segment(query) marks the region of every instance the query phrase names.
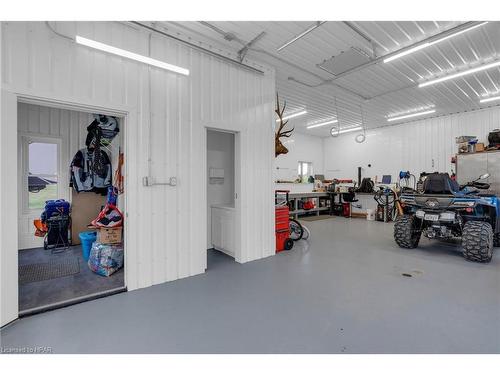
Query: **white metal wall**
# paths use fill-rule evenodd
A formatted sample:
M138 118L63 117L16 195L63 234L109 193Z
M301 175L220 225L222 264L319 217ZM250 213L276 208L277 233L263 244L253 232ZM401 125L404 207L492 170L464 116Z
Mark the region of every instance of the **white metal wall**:
M282 138L283 143L289 152L283 155L279 155L275 160L274 164L275 168L274 174L275 180L281 180L292 181L296 179L298 175L298 162L301 161L312 162L314 174L323 174L324 170L323 161L323 139L319 137L307 135L296 131L288 138Z
M206 179L205 126L236 131L240 134L241 194L241 221L240 226L242 246L240 261L245 262L274 254L273 185L272 181L275 78L274 70L264 67L265 75L253 73L171 40L141 32L123 24L108 22L82 23L55 23L59 31L71 36L77 34L138 53L188 68L192 71L188 77L148 67L138 63L86 48L54 34L42 22L2 22L2 90L41 97L48 97L120 110L126 107L129 111L127 130L128 215L127 248L127 285L130 290L204 272L206 265L206 215L204 211L206 199ZM178 178L178 187L155 186L143 187L140 179L148 174L148 148L151 155L153 176L159 181L173 175ZM2 251L17 251L9 247L2 236Z
M396 179L400 170L408 170L417 175L423 171L430 172L434 171L451 172L452 164L449 162L458 149L455 143L455 137L463 135L477 136L480 141L487 143L487 135L492 129L500 128L500 107L493 107L488 109L451 115L394 126L385 127L367 131L366 141L360 145L354 141L355 133L345 134L335 138L324 138L325 173L328 178L357 178L357 167L361 165L364 178L378 176L380 181L382 174L390 174ZM370 169L367 164L373 165Z

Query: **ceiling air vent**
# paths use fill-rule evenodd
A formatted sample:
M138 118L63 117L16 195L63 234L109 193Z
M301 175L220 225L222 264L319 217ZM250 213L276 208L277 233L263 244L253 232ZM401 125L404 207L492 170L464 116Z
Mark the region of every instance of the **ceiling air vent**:
M338 75L357 67L366 63L370 61L369 55L365 52L355 47L351 47L348 51L343 51L338 55L330 58L317 65L320 68L334 75Z

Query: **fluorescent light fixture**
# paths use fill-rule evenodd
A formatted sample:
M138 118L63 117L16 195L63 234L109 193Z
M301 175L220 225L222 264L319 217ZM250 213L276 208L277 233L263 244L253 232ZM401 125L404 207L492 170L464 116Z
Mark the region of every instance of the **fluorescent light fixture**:
M125 50L118 48L86 38L77 35L75 38L76 43L92 48L106 52L126 58L144 63L153 66L185 75L189 75L189 70L175 65L170 64L154 59Z
M500 100L500 96L496 96L496 97L485 98L485 99L480 100L480 103L490 102L493 101Z
M415 117L424 115L434 113L437 111L435 110L430 110L426 111L400 116L389 118L386 120L389 122L405 119Z
M302 111L291 114L286 116L281 119L283 120L287 120L296 117L300 116L307 113L307 111L306 110L302 110ZM277 119L276 122L278 122L281 120Z
M296 36L292 39L281 46L276 50L279 51L285 48L296 41L309 33L327 21L317 21L316 23L311 26L303 32Z
M455 33L453 33L444 37L431 42L428 44L431 45L436 44L448 39L467 32L482 26L488 23L488 21L486 21L481 23L459 31L458 31Z
M427 43L423 43L425 44L422 44L404 51L400 53L394 55L383 60L385 64L386 63L387 63L394 60L404 56L408 55L417 51L425 48L429 46L431 44Z
M397 59L404 56L408 55L417 51L451 38L464 33L482 26L489 22L486 21L479 24L469 27L446 36L435 40L430 42L426 42L396 54L387 58L383 60L385 64L386 63Z
M331 132L333 134L342 134L355 131L361 130L364 128L360 126L357 127L349 128L340 129L338 132L334 132L332 129Z
M327 125L336 123L339 121L337 120L332 120L328 121L311 125L307 126L307 129L310 129Z
M486 70L500 66L500 61L495 61L495 62L487 64L474 68L463 71L432 80L421 83L420 83L418 87L425 87L434 84L442 82L456 78L471 74L481 71Z

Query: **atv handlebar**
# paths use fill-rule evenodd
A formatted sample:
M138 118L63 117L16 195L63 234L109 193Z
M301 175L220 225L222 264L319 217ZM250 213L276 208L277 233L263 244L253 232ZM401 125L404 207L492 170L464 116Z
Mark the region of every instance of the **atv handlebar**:
M474 187L478 189L485 190L489 189L490 188L490 184L488 183L483 183L475 181L473 181L461 186L460 185L460 190L462 190L467 187Z

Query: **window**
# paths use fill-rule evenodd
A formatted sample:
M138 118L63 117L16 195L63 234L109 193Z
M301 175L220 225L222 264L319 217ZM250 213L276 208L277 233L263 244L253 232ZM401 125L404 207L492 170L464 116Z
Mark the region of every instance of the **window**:
M38 209L43 209L45 205L46 200L58 199L58 159L59 154L58 149L58 144L54 142L45 142L27 139L27 171L26 176L28 199L27 201L29 210Z
M298 176L302 183L307 183L308 181L309 176L313 176L313 172L312 163L310 162L299 161L298 166Z

